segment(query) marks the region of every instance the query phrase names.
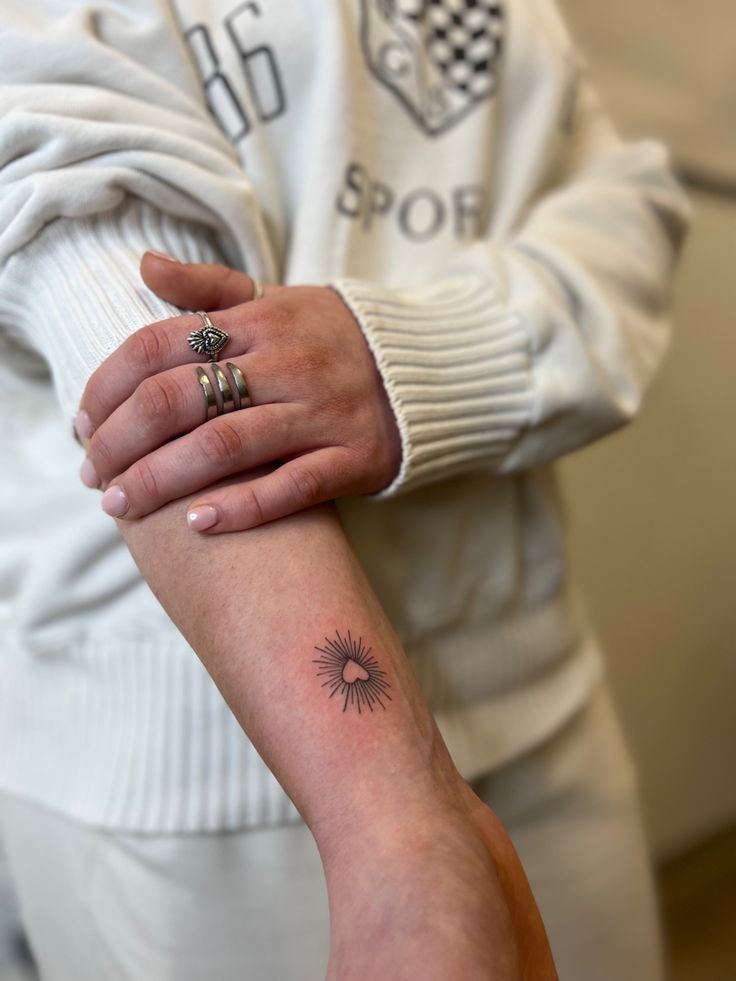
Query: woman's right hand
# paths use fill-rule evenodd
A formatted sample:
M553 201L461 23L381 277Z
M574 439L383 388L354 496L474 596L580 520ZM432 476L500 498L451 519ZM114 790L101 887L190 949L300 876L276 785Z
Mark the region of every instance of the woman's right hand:
M176 499L190 498L187 516L190 529L208 536L250 529L338 497L374 493L391 484L401 465L401 436L375 361L356 319L338 292L326 286L265 284L263 296L254 302L254 282L250 276L222 265L176 263L147 253L141 265L143 281L164 299L186 308L211 311L215 326L228 335L226 350L218 367L225 394L217 403L219 414L210 419L196 370L215 371L190 346L191 335L202 330L201 318L187 313L146 325L128 337L96 370L86 385L76 423L77 433L87 452L80 475L87 486L105 488L101 506L109 515L126 520L142 518ZM246 473L270 464L263 477L253 480ZM253 402L241 409L239 384ZM215 375L208 376L213 398L217 398L218 382Z

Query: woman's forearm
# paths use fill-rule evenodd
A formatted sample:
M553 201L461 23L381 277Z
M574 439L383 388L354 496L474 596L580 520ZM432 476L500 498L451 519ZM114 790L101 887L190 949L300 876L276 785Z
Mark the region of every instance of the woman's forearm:
M250 531L215 537L195 535L185 525L185 502L178 501L137 522L119 522L120 530L150 587L203 662L251 740L305 818L323 850L341 840L340 831L353 821L394 822L399 815L422 815L443 802L445 782L449 787L457 776L407 660L344 535L333 505L324 505Z
M454 766L403 651L343 533L334 505L322 505L244 532L216 536L196 535L185 526L186 501L176 501L138 521L119 522L120 530L149 585L205 665L253 744L299 809L316 840L325 870L330 908L331 945L328 981L462 977L466 981L545 981L557 977L539 913L515 851L495 815L477 799Z

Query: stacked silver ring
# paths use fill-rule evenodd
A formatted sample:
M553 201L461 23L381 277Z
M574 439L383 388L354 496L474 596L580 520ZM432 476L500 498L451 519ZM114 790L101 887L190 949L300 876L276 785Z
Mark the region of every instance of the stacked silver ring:
M219 397L217 395L211 379L203 367L197 366L198 380L204 395L206 410L206 422L221 414L249 407L253 404L241 369L231 362L226 362L225 367L230 375L230 380L214 359L231 339L227 333L213 324L205 311L195 311L202 320L202 327L190 333L188 340L189 346L197 353L207 355L213 371ZM253 301L264 295L263 286L257 278L251 276L254 287Z
M249 407L253 404L242 372L233 362L226 362L225 367L230 375L230 381L222 368L214 361L211 365L220 397L218 398L211 380L205 369L201 366L197 366L197 376L204 395L206 410L206 422L221 414Z

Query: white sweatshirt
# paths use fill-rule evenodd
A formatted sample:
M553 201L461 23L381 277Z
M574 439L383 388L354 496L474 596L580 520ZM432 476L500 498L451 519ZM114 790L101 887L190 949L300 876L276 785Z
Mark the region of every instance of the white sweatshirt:
M83 453L71 438L71 423L87 376L133 329L180 312L144 288L137 268L144 249L158 249L186 261L222 261L274 283L333 285L350 305L375 356L400 427L404 462L394 482L379 494L338 501L346 533L401 638L459 769L467 778L508 761L551 733L583 704L602 674L601 656L566 566L564 520L551 461L630 422L667 347L670 279L690 210L658 142L623 143L600 107L551 0L257 0L3 0L0 40L0 396L3 505L0 509L0 786L97 826L152 831L210 830L297 821L297 811L239 728L205 671L143 582L111 519L77 477Z

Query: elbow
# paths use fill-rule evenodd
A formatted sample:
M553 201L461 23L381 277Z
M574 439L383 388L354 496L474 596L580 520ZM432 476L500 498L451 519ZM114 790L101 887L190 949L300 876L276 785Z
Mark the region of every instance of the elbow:
M642 209L643 222L642 229L648 232L652 254L656 259L655 265L657 274L661 282L666 284L674 277L694 218L694 206L679 177L669 149L662 143L656 140L643 140L639 144L638 164L632 186L636 188Z
M616 356L607 366L598 363L598 384L592 387L594 404L591 408L591 416L598 416L598 431L601 436L614 432L627 426L637 419L645 405L654 381L664 364L672 343L672 332L670 317L664 314L655 318L650 315L636 317L632 315L633 322L629 324L618 334L621 344Z

